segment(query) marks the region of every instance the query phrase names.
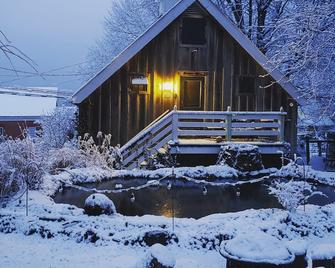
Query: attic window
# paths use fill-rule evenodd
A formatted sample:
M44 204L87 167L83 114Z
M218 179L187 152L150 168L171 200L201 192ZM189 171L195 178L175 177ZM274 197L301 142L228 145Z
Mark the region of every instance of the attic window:
M185 45L205 45L206 43L206 30L205 32L206 26L206 20L203 18L185 17L183 19L181 33L181 43Z
M239 79L239 94L252 95L256 94L255 93L255 77L249 76L240 76Z
M0 127L0 136L5 136L5 129L2 127Z

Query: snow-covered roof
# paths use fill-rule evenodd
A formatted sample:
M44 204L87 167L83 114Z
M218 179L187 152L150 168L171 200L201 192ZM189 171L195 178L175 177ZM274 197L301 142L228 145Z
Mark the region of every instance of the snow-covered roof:
M40 117L48 114L52 112L56 107L57 99L48 97L29 96L25 96L6 94L0 94L0 121L21 120L19 119L26 120L30 120L28 119L34 120Z
M104 68L93 77L76 92L73 95L72 99L75 104L81 103L84 100L91 94L143 48L160 33L189 7L196 2L200 4L251 56L273 77L284 90L300 104L304 104L304 100L300 98L296 89L278 69L270 66L269 61L265 55L258 49L248 37L244 35L236 25L218 9L218 7L209 0L181 0L161 17L145 32L135 40L135 41L116 57Z

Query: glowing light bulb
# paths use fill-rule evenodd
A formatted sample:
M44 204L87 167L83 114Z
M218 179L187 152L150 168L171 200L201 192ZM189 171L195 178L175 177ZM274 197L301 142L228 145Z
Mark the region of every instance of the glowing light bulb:
M203 195L207 195L208 192L206 186L203 186Z
M169 180L167 184L167 189L170 190L171 190L172 186L171 182Z
M236 191L236 196L239 197L240 197L241 193L240 192L240 188L238 187Z
M130 199L132 203L135 202L135 197L134 193L131 193L131 198Z

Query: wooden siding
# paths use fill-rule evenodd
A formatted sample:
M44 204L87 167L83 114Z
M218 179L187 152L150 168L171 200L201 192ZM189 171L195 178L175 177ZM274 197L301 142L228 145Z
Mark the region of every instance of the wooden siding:
M272 82L269 76L261 78L260 75L266 74L262 67L210 16L200 6L196 9L192 8L193 12L197 10L199 16L206 18L206 28L207 42L205 46L192 46L180 44L179 36L183 17L189 15L188 11L179 17L145 47L98 89L79 105L80 113L81 131L90 133L95 136L98 131L112 134L112 144L123 144L135 135L161 114L175 105L179 106L180 102L179 85L181 76L203 76L205 80L205 94L204 109L211 111L225 111L229 105L233 111L245 110L258 111L279 111L281 105L288 114L286 124L286 139L295 148L296 140L297 103L277 84L269 86ZM255 96L248 96L239 94L238 89L239 76L255 77L254 88ZM149 83L146 93L137 93L132 91L131 78L132 74L142 74L148 77ZM162 82L173 82L175 88L174 92L169 94L164 93L162 89Z

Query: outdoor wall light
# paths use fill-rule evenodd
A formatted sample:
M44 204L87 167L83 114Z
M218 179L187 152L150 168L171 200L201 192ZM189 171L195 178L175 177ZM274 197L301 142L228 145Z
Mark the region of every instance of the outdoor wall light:
M174 91L174 83L170 81L168 82L163 82L161 85L161 89L163 93L163 97L165 98L169 98L173 97Z
M149 84L148 79L146 76L137 76L139 77L134 77L131 81L132 85L147 85Z

